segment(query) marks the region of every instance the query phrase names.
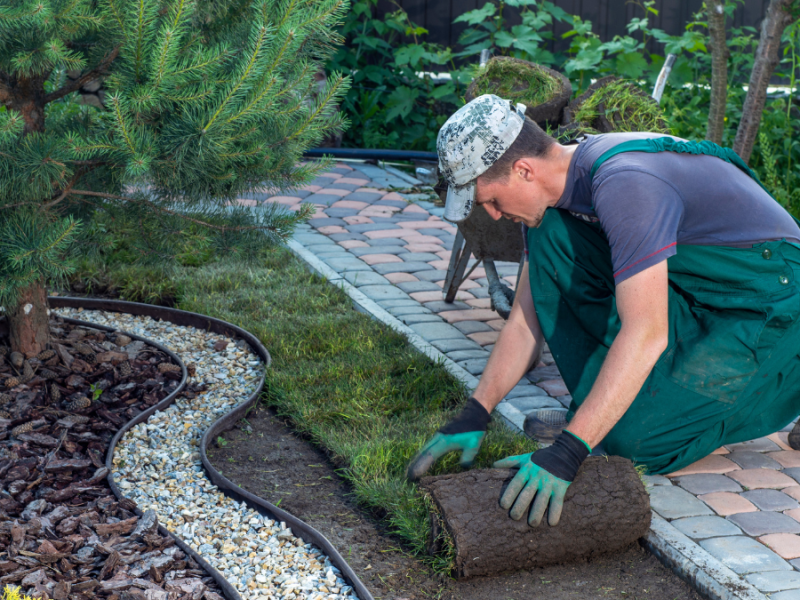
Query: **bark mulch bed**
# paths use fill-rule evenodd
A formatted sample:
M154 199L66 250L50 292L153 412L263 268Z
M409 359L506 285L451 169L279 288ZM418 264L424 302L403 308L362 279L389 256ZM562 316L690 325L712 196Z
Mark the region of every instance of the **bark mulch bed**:
M220 437L218 443L208 449L208 456L213 465L234 483L288 511L318 530L334 544L377 600L413 600L438 597L444 600L485 600L490 597L505 600L545 599L549 600L614 598L664 600L700 600L701 596L638 544L633 544L620 552L584 562L532 569L509 574L458 581L433 572L422 562L401 549L398 542L383 531L378 520L364 512L349 499L347 485L338 475L326 456L306 441L292 433L287 424L270 409L261 407L252 409L246 419Z
M105 457L112 439L121 426L174 391L181 378L181 370L167 355L154 347L121 334L68 324L56 316L51 318L52 347L33 358L10 352L7 339L0 336L0 559L0 590L7 585L21 586L24 594L58 600L87 600L92 597L113 600L221 600L222 596L214 580L177 546L171 537L160 535L154 510L147 510L140 519L134 513L135 503L128 499L117 500L106 479ZM197 393L189 387L184 393Z

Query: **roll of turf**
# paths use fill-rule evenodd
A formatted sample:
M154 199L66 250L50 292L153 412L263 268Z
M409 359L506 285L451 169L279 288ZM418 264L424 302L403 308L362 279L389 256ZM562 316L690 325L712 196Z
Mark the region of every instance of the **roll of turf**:
M499 504L500 497L516 471L504 469L478 470L421 479L420 486L433 498L435 509L431 515L435 539L443 526L455 547L456 577L465 578L569 562L621 550L648 532L651 516L649 497L642 482L629 459L613 457L590 457L585 461L567 492L560 523L552 528L546 522L546 516L538 527L529 527L526 518L515 522ZM442 551L441 547L432 547L430 551Z

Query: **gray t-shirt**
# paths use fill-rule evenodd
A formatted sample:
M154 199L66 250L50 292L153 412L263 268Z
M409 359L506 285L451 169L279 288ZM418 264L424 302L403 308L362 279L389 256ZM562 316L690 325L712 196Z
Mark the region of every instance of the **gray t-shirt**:
M800 245L800 229L791 216L751 178L735 166L715 157L664 152L657 153L627 152L616 155L604 162L590 181L590 171L596 159L613 146L632 139L662 137L658 134L636 132L588 136L580 143L571 160L564 192L555 207L599 223L609 240L616 284L676 254L678 244L747 247L766 241L783 239Z

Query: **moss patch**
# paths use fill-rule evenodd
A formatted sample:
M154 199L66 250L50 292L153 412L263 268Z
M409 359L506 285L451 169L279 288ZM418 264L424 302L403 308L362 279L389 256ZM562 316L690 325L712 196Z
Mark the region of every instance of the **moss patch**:
M499 57L489 60L486 67L476 78L475 97L485 94L494 94L503 98L532 107L548 102L556 97L561 88L560 82L535 64Z
M611 82L597 90L579 106L574 115L574 122L603 131L608 128L595 125L602 115L611 126L612 131L621 132L648 131L662 133L669 133L660 106L633 84L623 79Z

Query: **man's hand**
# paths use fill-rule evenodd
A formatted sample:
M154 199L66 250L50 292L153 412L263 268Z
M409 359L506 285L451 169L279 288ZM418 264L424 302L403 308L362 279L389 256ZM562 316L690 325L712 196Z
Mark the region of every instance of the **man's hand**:
M564 498L568 487L573 480L581 464L591 450L581 439L565 430L555 441L553 445L533 453L509 457L494 463L494 468L518 468L519 470L508 486L500 500L501 507L505 509L511 508L510 515L512 519L519 521L533 502L528 518L528 524L533 527L539 526L549 503L548 522L551 527L559 523L563 507Z
M411 481L416 481L426 473L434 462L447 453L460 450L462 452L460 462L461 466L466 468L471 466L483 440L490 417L486 409L474 398L470 398L463 410L451 421L437 432L425 445L409 465L407 471L407 478Z

